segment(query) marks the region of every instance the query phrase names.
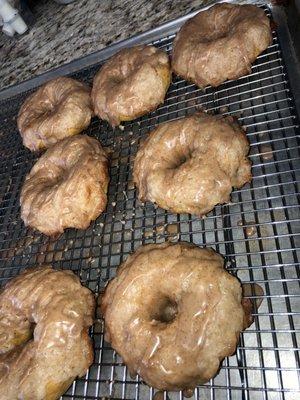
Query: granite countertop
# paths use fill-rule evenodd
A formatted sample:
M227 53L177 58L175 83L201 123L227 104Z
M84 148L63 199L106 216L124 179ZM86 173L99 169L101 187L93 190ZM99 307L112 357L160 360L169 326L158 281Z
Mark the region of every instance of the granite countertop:
M10 38L0 32L0 89L24 81L58 66L101 49L109 45L160 25L167 21L177 18L199 8L204 0L78 0L66 6L60 5L51 0L40 0L33 5L32 11L36 19L34 24L26 35Z

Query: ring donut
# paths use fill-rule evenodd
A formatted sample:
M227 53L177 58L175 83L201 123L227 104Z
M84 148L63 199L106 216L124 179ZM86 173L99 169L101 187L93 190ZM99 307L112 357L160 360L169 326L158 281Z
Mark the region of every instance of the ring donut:
M118 268L117 275L107 286L101 302L101 309L105 322L105 339L122 357L132 375L137 374L149 385L161 390L176 390L193 389L198 384L203 383L215 376L224 357L231 355L235 352L240 333L247 325L248 318L242 303L242 288L239 280L224 270L224 259L210 248L203 249L191 244L182 242L175 244L166 243L141 246Z
M77 276L71 271L62 271L54 270L48 265L42 267L29 269L7 283L0 295L0 398L4 400L54 400L59 398L67 389L77 376L83 376L93 361L93 347L87 331L93 322L95 306L94 296L90 290L82 286Z
M90 96L90 88L84 84L71 78L64 77L60 77L48 82L26 99L20 109L17 121L19 131L23 139L23 144L32 151L38 151L46 149L62 139L79 133L89 126L93 114Z
M173 44L172 63L172 69L176 74L185 79L193 82L201 88L211 85L216 87L228 79L236 79L251 72L251 65L256 59L272 42L272 36L269 19L261 8L251 5L241 5L225 3L221 3L199 13L185 23L176 36Z
M21 212L21 217L25 224L49 236L58 235L68 228L87 229L92 220L96 219L105 209L107 201L107 189L109 180L107 155L101 145L96 139L83 135L77 135L65 139L57 143L46 151L39 159L28 174L23 185L20 198Z
M147 138L138 151L134 162L133 179L139 191L139 198L142 202L147 201L155 202L159 207L177 213L189 213L201 216L212 210L215 205L229 202L232 187L239 188L251 180L251 164L247 156L249 149L249 143L244 132L232 117L212 116L199 111L192 116L159 125Z
M168 55L163 51L153 46L140 45L122 50L108 60L96 75L94 79L92 91L92 99L95 113L100 118L107 121L113 126L117 126L123 121L130 121L147 113L157 108L164 100L167 91L171 81L171 73Z

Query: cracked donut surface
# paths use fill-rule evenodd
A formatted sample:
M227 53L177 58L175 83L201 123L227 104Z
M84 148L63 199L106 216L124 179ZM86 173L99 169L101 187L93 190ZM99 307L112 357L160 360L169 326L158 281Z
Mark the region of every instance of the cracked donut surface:
M199 112L192 116L159 125L146 139L138 151L134 163L133 178L139 192L139 200L156 202L161 208L178 213L189 213L201 216L212 210L215 205L229 202L232 187L239 188L251 180L251 164L247 156L249 149L249 143L244 132L235 120L231 117L214 116Z
M209 85L217 86L228 79L236 79L251 72L251 65L256 59L272 42L272 36L269 19L261 8L251 5L241 5L225 3L221 3L199 13L184 24L176 36L173 44L172 61L172 69L176 74L189 81L193 82L201 88Z
M77 376L83 376L93 361L93 347L87 331L93 322L95 306L94 296L90 290L82 286L78 277L71 271L65 271L53 270L50 265L41 267L27 270L8 282L0 294L0 398L7 400L54 400L59 398L67 389Z
M77 135L61 141L50 148L40 157L27 176L23 185L20 198L21 210L21 217L26 225L36 229L49 236L60 234L67 228L87 229L92 220L96 219L105 209L107 201L107 189L109 180L108 171L108 160L105 152L98 140L85 135Z
M140 45L130 48L123 49L108 60L96 75L94 79L92 91L92 99L95 113L100 118L107 121L113 126L117 126L123 121L130 121L155 109L163 102L167 91L171 81L171 73L168 55L163 51L153 46Z
M80 133L89 126L93 114L90 93L90 88L84 84L71 78L64 77L60 77L48 82L27 98L21 107L18 116L17 122L19 130L23 140L23 144L32 151L38 151L46 149L64 138Z
M224 258L208 247L204 249L189 243L182 242L175 244L166 243L141 246L118 268L116 277L109 282L101 301L101 309L105 322L105 338L122 357L131 374L139 374L148 385L164 390L176 390L191 389L215 376L224 357L231 355L235 352L240 332L248 326L248 319L242 303L242 288L239 280L224 270Z

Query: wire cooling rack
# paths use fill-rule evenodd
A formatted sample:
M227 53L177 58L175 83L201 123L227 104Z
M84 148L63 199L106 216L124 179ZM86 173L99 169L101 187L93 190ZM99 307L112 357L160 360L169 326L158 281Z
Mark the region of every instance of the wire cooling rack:
M224 360L220 373L207 384L197 388L192 395L199 399L229 399L296 400L300 398L299 381L299 310L299 265L297 252L299 244L299 209L297 180L300 166L298 141L299 123L277 34L273 31L273 43L255 62L250 75L225 83L216 89L209 87L204 91L180 79L174 79L164 104L154 112L114 130L95 117L86 133L99 139L103 145L111 149L110 181L107 210L86 230L68 230L56 241L24 227L20 219L19 198L22 182L37 158L23 147L16 126L17 113L26 93L0 103L0 280L2 285L26 267L49 262L55 267L73 270L96 294L100 294L108 280L115 276L117 266L142 244L158 242L183 240L206 246L210 246L225 256L227 268L244 282L252 285L252 299L264 297L261 307L255 310L253 325L242 333L236 355ZM171 214L149 203L143 205L137 199L137 194L132 182L132 170L133 160L141 140L159 123L182 117L194 112L200 106L211 112L235 115L246 129L251 146L250 157L253 164L253 181L239 190L233 190L231 204L216 207L205 219L184 215ZM94 363L84 377L76 380L62 399L183 399L183 393L157 393L146 385L137 377L131 377L121 359L104 340L102 321L99 314L91 333L94 341L95 355ZM90 83L99 65L72 74L77 78ZM155 45L170 52L174 35L155 40ZM263 297L256 292L254 282L264 289Z

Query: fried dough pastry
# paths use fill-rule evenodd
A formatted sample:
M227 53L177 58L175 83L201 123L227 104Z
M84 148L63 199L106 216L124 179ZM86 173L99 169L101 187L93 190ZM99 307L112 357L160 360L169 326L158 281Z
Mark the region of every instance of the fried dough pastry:
M129 121L141 116L157 108L163 102L171 80L171 75L169 59L167 54L163 51L152 46L141 45L122 50L109 59L95 76L92 91L92 99L95 113L100 118L107 121L113 126L117 126L123 121Z
M89 126L93 113L89 87L82 83L73 79L65 77L60 77L48 82L27 98L20 109L17 122L20 133L23 139L23 144L32 151L39 151L47 148L66 137L78 134Z
M173 44L172 63L172 70L181 77L194 83L201 88L211 85L216 87L228 79L236 79L251 72L251 65L256 59L272 42L272 36L269 19L263 10L253 5L242 5L221 3L199 13L184 24L176 36Z
M83 376L93 361L93 350L88 331L93 322L95 306L94 296L90 290L82 286L77 276L71 271L63 271L53 270L50 265L37 268L29 269L10 281L4 288L0 295L0 399L11 400L54 400L59 398L67 389L77 376Z
M134 164L133 178L139 191L139 200L144 201L151 201L156 203L162 208L177 213L189 213L201 216L212 210L216 204L229 202L232 187L239 188L251 180L251 165L247 155L249 151L249 143L244 132L235 120L231 117L214 116L199 112L192 116L159 125L147 138L138 151Z
M175 244L168 243L143 245L118 268L117 275L107 286L101 302L101 309L105 322L105 340L121 355L131 374L138 374L149 385L161 390L176 390L192 389L198 384L202 384L215 376L223 359L235 352L240 332L247 327L248 318L242 304L242 288L240 282L223 268L224 258L211 249L198 247L192 244L182 242Z
M60 234L67 228L86 229L92 220L96 219L105 209L107 201L107 189L109 180L108 171L108 162L106 154L101 145L96 139L83 135L66 138L48 149L36 163L26 178L21 193L20 201L21 207L21 216L26 226L32 227L49 236Z

